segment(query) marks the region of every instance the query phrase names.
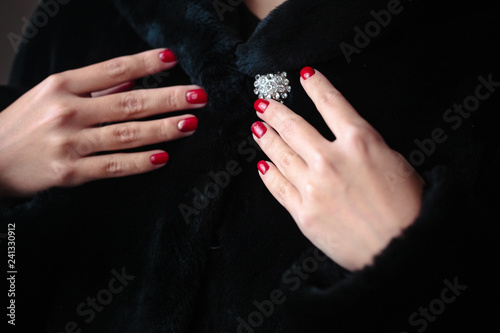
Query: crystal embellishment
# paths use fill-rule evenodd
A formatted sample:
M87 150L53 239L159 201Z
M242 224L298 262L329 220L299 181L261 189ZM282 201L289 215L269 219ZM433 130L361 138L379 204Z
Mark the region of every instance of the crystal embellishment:
M278 72L278 73L262 75L256 75L255 80L254 86L255 88L254 92L259 98L266 99L273 99L282 103L284 103L284 101L288 96L291 91L291 87L290 87L286 72Z

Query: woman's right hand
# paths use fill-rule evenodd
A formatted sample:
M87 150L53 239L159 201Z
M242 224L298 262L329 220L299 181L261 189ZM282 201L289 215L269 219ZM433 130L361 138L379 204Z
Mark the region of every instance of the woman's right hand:
M132 121L138 119L169 112L203 107L207 100L205 92L199 86L179 86L146 90L130 90L133 86L133 80L172 68L177 60L170 50L152 50L135 55L118 58L83 68L52 75L17 100L0 114L0 197L26 197L55 186L64 187L76 186L93 180L137 174L154 170L166 164L169 158L166 152L159 150L129 153L113 153L113 151L139 147L189 136L197 128L197 120L192 114L147 121ZM113 123L106 126L100 126L104 123ZM101 155L95 155L99 152L108 152Z

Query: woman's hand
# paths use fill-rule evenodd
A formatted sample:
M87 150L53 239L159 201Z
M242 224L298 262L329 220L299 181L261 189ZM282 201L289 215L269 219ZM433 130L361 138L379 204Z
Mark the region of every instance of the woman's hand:
M402 230L412 224L420 211L423 181L403 157L388 147L379 133L359 115L356 111L322 74L307 66L301 73L301 83L337 139L333 143L327 140L302 118L283 105L272 100L258 100L255 104L258 116L267 123L256 122L252 127L255 139L275 165L262 161L258 165L264 183L276 199L289 211L303 233L320 249L339 264L349 270L356 270L372 263L375 256L381 252L393 238L401 234Z
M198 86L179 86L148 90L131 90L135 79L167 70L176 64L176 59L170 50L154 50L135 55L122 57L87 67L52 75L0 113L0 197L19 197L32 195L39 191L55 186L74 186L93 180L137 174L155 170L168 162L168 153L159 150L133 153L110 153L119 150L128 149L181 138L192 134L197 125L197 119L191 115L187 115L140 122L134 120L173 111L197 108L206 105L206 94ZM111 152L104 155L94 155L99 152ZM99 126L104 123L116 123L106 126Z

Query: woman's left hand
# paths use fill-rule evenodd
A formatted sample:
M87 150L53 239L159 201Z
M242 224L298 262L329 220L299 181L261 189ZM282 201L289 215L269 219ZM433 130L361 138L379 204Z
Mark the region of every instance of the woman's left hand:
M256 122L252 127L254 137L262 149L275 164L260 161L258 165L263 181L272 194L290 213L303 233L316 246L340 265L349 270L356 270L373 263L373 259L396 237L417 218L420 209L423 181L404 158L387 146L380 134L366 121L355 110L321 73L307 67L301 71L301 83L337 139L332 142L327 140L314 128L302 118L280 103L272 100L258 100L255 104L258 116L266 123Z

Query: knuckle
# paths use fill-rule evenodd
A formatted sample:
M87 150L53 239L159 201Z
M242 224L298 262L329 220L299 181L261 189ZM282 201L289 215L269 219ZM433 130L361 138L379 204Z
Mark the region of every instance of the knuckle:
M338 90L334 89L329 89L329 90L323 93L319 96L319 102L321 105L325 105L332 106L337 105L339 102L343 97L341 93Z
M126 76L129 71L129 66L128 68L127 61L123 58L117 58L108 61L104 63L104 70L105 74L111 78L119 78L125 76Z
M259 146L265 151L267 151L271 150L275 147L277 146L279 138L278 136L269 136L266 134L259 140L258 141Z
M358 156L367 156L373 144L378 142L380 139L380 137L375 130L368 126L360 125L350 125L347 129L345 133L344 140L346 143L347 151L352 154L356 154Z
M125 94L122 100L120 101L119 110L123 110L127 116L132 117L138 117L144 112L145 108L145 101L143 97L138 94L140 93L134 92L130 92Z
M298 158L298 156L296 153L287 150L282 152L279 160L280 164L284 167L289 167L294 165Z
M312 153L312 167L317 171L321 173L323 173L327 170L331 169L332 165L330 161L327 157L324 152L318 151L316 151Z
M71 140L67 138L61 137L56 137L51 139L51 145L55 148L55 152L59 158L66 163L75 162L80 156L78 150L78 146Z
M287 182L279 180L280 179L275 178L273 181L273 186L276 190L276 195L278 199L282 202L286 202L287 199L291 190L291 184Z
M126 169L124 165L124 162L114 157L112 158L111 158L105 162L104 167L105 174L109 176L114 177L120 176L124 174Z
M298 225L300 229L307 233L311 231L315 226L317 221L317 217L308 212L304 212L299 214L297 221Z
M308 198L312 199L313 203L315 201L314 199L316 196L317 192L317 188L315 184L310 181L309 181L304 184L304 193L306 198Z
M67 75L64 73L60 73L56 74L53 74L46 78L43 82L44 87L49 90L51 91L55 91L60 90L66 88L67 82L68 84Z
M167 119L163 119L159 124L159 136L167 141L168 141L174 137L173 133L175 132L171 130L176 126L176 125L172 119L168 118Z
M297 131L298 126L299 128L300 118L297 116L293 116L282 120L281 122L280 135L283 137L293 137Z
M51 164L54 172L55 182L57 186L68 186L76 184L76 169L73 164L67 163L56 163Z
M59 100L51 107L48 115L49 121L53 123L57 126L62 126L68 123L76 115L77 111L74 107L62 100Z
M182 103L181 94L179 90L180 89L172 89L165 94L165 104L167 109L172 110L178 110L182 108Z
M141 164L140 159L132 159L128 165L128 173L131 174L133 173L134 174L142 172L144 172L146 169L142 163Z
M321 184L321 180L312 179L305 182L303 189L302 195L304 206L308 208L303 212L307 213L311 208L316 206L323 201L326 196L329 194L326 192L323 184ZM332 185L337 186L338 182L334 180L328 183L330 187Z
M112 130L111 134L112 140L117 143L122 144L129 144L134 142L137 141L138 137L138 132L136 128L134 126L130 125L122 125Z
M268 121L273 123L278 124L282 122L283 114L283 105L280 104L282 103L270 103L268 107L266 109L265 114L268 120Z
M90 140L80 140L75 146L75 150L76 156L85 156L90 155L93 151L94 153L95 143Z
M152 57L144 55L141 57L142 61L142 66L147 74L150 75L157 73L160 63L157 58L158 57Z
M278 185L277 190L277 194L279 198L283 201L285 201L288 195L289 191L288 187L290 187L281 181Z

